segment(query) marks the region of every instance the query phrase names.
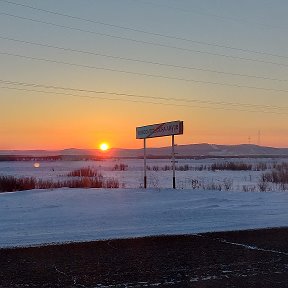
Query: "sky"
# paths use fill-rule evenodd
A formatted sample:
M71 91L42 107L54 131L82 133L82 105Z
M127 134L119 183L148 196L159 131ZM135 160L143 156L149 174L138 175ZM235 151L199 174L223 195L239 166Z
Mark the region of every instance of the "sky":
M288 19L288 2L284 0L136 0L36 0L0 0L0 149L34 149L97 148L103 141L115 148L141 148L144 142L136 139L136 127L177 120L184 120L184 134L176 137L176 144L206 143L221 144L259 144L265 146L288 147L288 41L287 37ZM149 139L147 146L157 147L170 145L170 137Z

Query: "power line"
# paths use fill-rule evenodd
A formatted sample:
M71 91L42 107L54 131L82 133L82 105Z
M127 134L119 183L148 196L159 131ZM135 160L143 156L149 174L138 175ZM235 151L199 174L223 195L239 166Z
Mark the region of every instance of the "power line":
M257 25L262 27L266 27L276 29L287 29L287 27L281 26L270 25L265 23L260 23L262 22L248 20L244 18L239 18L228 16L219 15L214 13L208 13L203 9L196 8L188 9L187 8L183 9L178 7L165 4L161 4L150 1L145 0L141 0L148 4L150 4L154 6L156 5L161 7L165 7L171 9L173 9L173 11L177 10L182 12L189 13L198 14L211 17L217 18L223 20L227 20L235 22L243 23L246 25L252 25L250 24ZM179 3L179 1L175 0L173 1L177 2L177 6ZM197 11L199 12L195 12L195 10Z
M266 80L282 82L288 81L287 79L272 78L263 76L245 74L228 72L198 67L185 66L179 65L169 64L160 62L150 61L143 60L135 58L130 58L99 53L88 51L75 49L47 44L40 43L12 38L8 37L0 36L0 39L21 43L38 46L42 47L46 47L60 50L65 51L73 52L90 55L103 57L121 60L129 61L133 62L149 64L161 66L177 68L191 70L201 71L227 75L236 76Z
M247 110L231 108L221 107L198 106L193 105L169 103L157 102L146 101L136 100L127 99L111 98L102 97L79 95L69 93L57 92L41 91L37 90L9 87L0 87L0 89L8 89L33 92L39 93L52 94L70 96L80 98L86 98L103 100L116 101L120 101L136 103L151 104L159 105L164 106L183 107L188 108L194 108L207 109L220 110L233 111L242 112L263 113L282 115L288 116L286 112L281 112L262 110L256 109L258 110L250 110L252 109Z
M92 90L75 88L56 86L50 85L45 85L34 83L20 82L16 81L12 81L0 79L0 83L3 83L7 85L26 86L30 87L37 88L53 89L58 90L89 93L98 94L104 94L118 96L123 96L135 98L149 99L165 101L181 102L185 102L192 103L194 102L203 104L218 105L240 106L250 108L250 107L264 109L268 109L283 110L288 109L288 107L267 105L262 105L250 103L238 103L232 102L216 101L200 100L196 99L180 98L172 98L160 97L145 95L132 94L115 92L103 91ZM80 96L86 98L90 98L93 96ZM60 93L52 91L48 93ZM16 88L21 90L22 88Z
M166 106L180 107L191 108L197 108L206 109L234 111L241 112L263 113L275 114L279 115L283 115L287 116L287 113L271 111L259 110L248 110L236 109L220 107L195 106L184 104L175 104L156 102L145 101L135 100L126 99L112 98L108 98L102 97L77 95L68 93L56 92L42 91L30 89L17 88L11 87L0 87L0 89L8 89L33 92L39 93L52 94L63 95L75 97L80 98L86 98L102 100L119 101L138 103L150 104Z
M164 79L173 80L203 84L208 84L220 86L234 87L239 88L243 88L259 90L266 91L270 91L286 93L288 92L288 90L271 88L259 87L225 83L208 81L182 78L178 77L166 76L162 75L145 73L114 69L111 68L99 67L88 65L78 64L74 63L55 60L50 59L46 58L41 58L23 55L4 52L0 52L0 55L4 55L8 56L15 57L32 60L52 63L84 68L114 72L133 75Z
M10 4L19 6L47 13L56 15L73 19L82 21L101 25L120 29L146 34L160 37L188 42L204 45L227 49L234 50L251 53L264 55L288 59L288 56L287 56L261 51L235 47L232 46L213 43L195 40L177 36L171 35L167 35L160 33L152 32L139 29L132 28L109 23L102 22L71 15L45 9L39 8L29 5L14 2L5 0L0 0L1 2L5 2Z
M209 55L214 56L222 57L230 59L234 59L239 60L255 62L267 64L287 67L288 65L283 63L274 62L251 58L236 56L210 52L176 46L168 45L160 43L152 42L125 37L119 36L87 30L59 24L54 23L25 17L1 12L0 15L11 17L23 20L26 20L47 25L49 25L60 28L81 32L112 38L119 39L132 42L137 43L161 47L183 51Z

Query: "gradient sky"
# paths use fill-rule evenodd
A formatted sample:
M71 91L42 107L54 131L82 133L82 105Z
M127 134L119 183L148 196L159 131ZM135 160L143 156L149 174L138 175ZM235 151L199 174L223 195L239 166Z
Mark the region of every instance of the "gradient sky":
M251 143L279 147L288 147L288 40L287 36L288 20L288 2L284 0L155 0L29 0L0 0L0 149L33 149L96 148L105 140L111 147L134 148L142 147L142 141L136 139L135 130L137 126L176 120L184 120L184 135L175 137L178 144L202 143L229 144ZM148 145L156 147L170 145L170 137L150 139ZM27 5L37 9L32 9L22 5Z

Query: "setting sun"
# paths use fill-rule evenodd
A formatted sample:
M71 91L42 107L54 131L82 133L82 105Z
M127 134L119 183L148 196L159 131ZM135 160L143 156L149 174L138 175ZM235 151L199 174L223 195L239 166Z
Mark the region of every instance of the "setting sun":
M100 144L100 150L105 151L107 151L109 149L109 145L107 143L104 143Z

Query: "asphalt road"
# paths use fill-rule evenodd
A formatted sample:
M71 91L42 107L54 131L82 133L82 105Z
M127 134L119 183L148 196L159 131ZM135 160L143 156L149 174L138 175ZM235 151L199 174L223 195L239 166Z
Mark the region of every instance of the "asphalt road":
M0 287L127 287L228 287L288 287L288 228L279 228L233 232L213 233L193 235L148 237L142 238L100 241L36 247L7 249L0 249Z

